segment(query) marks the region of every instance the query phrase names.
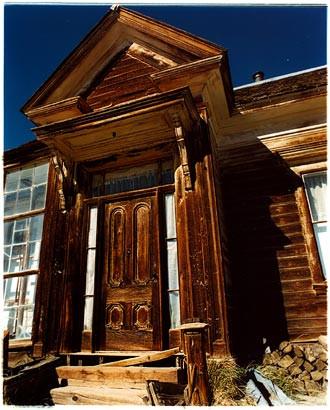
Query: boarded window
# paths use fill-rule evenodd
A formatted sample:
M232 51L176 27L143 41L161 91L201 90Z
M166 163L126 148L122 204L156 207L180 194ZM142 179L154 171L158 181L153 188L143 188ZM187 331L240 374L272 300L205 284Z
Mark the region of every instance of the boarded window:
M323 271L325 277L327 277L327 268L330 264L327 236L327 217L326 206L327 184L327 176L325 171L323 172L317 172L303 175L311 217L315 236L319 252L320 259Z

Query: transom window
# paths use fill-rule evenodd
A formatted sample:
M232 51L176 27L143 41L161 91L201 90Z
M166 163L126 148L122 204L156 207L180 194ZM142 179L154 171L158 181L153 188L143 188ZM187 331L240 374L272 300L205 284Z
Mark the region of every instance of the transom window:
M303 179L305 186L312 222L315 236L318 248L319 254L324 276L327 277L327 270L329 266L329 254L327 236L327 217L326 206L327 184L327 175L325 170L321 172L316 172L303 175Z
M170 184L174 182L173 160L167 160L149 164L147 165L97 174L93 175L92 188L92 196L98 196L148 188L161 185Z
M9 331L11 339L31 339L36 284L39 270L39 259L42 234L48 175L48 163L43 164L37 164L7 173L4 191L4 259L4 325Z

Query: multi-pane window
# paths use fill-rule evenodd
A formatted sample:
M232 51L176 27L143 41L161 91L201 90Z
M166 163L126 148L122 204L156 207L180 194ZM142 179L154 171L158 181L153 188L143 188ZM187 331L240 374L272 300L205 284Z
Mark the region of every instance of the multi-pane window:
M23 168L7 173L4 192L4 267L4 323L8 330L12 339L24 339L31 338L34 304L41 243L48 174L48 164L42 164Z
M309 206L314 232L319 252L320 259L324 276L327 277L327 268L329 265L329 255L327 235L327 217L326 206L327 184L327 175L325 171L302 175L304 182Z
M166 229L166 235L165 239L166 243L167 259L168 287L168 298L170 314L170 324L172 329L177 328L180 324L180 304L179 283L178 266L177 247L176 224L175 211L174 198L174 194L165 194L165 207Z

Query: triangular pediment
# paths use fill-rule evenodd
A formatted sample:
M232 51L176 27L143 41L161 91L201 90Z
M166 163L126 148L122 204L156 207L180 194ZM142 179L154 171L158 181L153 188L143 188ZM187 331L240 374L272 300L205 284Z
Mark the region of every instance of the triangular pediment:
M86 92L84 97L88 105L94 110L99 108L113 106L123 102L153 94L159 91L155 84L150 77L150 74L156 73L165 69L177 66L177 63L142 46L137 43L133 43L111 60L102 73L96 77L94 81Z
M120 7L116 7L109 11L97 26L93 29L44 84L38 90L23 107L22 111L34 121L34 117L28 114L45 106L55 105L63 101L68 101L72 112L76 109L70 105L74 98L83 97L91 102L96 95L109 79L113 80L116 67L125 71L125 65L133 65L133 72L136 67L137 74L141 68L140 86L134 79L134 86L137 90L137 95L145 96L151 93L152 86L145 75L143 79L143 69L150 74L157 73L168 69L221 55L226 51L222 48L192 35L126 9ZM118 84L119 89L112 94L106 98L106 106L126 100L119 96L120 88ZM95 101L91 105L95 105Z

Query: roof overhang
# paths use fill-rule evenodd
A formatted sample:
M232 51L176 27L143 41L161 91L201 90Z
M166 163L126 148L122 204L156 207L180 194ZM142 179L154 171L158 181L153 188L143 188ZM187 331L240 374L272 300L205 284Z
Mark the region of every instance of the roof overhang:
M178 65L224 53L225 49L183 31L121 7L115 7L107 13L95 27L71 53L48 79L25 104L22 108L22 112L26 114L35 108L65 100L75 96L83 95L89 88L94 80L117 54L134 42L155 52L173 61Z
M75 161L86 161L99 159L136 149L151 148L161 143L173 142L176 138L175 127L182 127L184 134L188 136L196 123L200 118L189 88L185 87L135 100L128 103L118 105L112 108L108 108L80 115L73 118L41 126L33 129L38 139L46 143L50 148L58 151L67 157Z

